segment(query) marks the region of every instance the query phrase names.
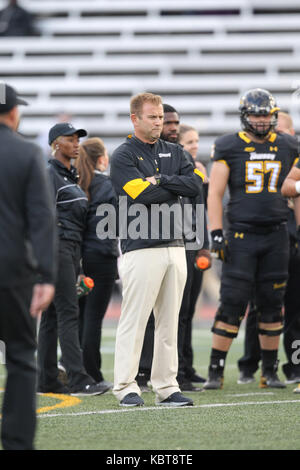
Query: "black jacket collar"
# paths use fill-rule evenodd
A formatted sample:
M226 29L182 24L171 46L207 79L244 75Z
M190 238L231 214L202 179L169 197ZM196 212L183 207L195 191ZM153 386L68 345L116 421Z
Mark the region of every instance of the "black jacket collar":
M154 143L153 144L147 143L142 141L134 135L130 135L126 138L129 140L132 140L136 142L138 145L143 146L146 148L150 148L152 150L158 149L157 148L159 144L159 139Z
M58 160L54 158L53 158L49 160L49 164L53 166L60 174L72 179L73 181L77 183L79 177L76 169L72 164L69 170L63 163L62 163Z

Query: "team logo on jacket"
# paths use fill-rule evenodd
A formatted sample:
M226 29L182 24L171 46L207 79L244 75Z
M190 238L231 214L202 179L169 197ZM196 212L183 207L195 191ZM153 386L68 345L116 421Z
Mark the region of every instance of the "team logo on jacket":
M171 157L171 153L160 153L158 154L159 158L166 158Z

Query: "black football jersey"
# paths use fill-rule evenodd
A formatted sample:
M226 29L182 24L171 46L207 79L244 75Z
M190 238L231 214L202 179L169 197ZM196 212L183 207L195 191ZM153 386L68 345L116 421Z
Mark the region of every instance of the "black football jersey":
M252 142L244 132L238 133L225 135L217 139L212 151L212 157L214 161L220 161L229 167L230 171L228 186L229 186L230 199L227 208L227 215L229 223L245 223L257 225L267 225L279 223L287 220L288 214L287 201L281 194L280 189L285 178L298 157L298 143L295 137L282 133L271 133L267 141L263 143Z

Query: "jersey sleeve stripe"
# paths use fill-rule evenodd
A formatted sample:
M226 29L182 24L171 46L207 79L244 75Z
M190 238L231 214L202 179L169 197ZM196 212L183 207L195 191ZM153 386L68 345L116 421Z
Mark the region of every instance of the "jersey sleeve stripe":
M202 180L203 182L205 178L205 176L200 170L196 169L194 169L194 173L198 175Z
M229 166L226 160L222 159L224 160L217 160L216 163L220 163L225 164L229 169Z
M141 178L140 178L129 181L123 186L123 190L133 199L136 199L150 184L150 182L146 181L145 181Z

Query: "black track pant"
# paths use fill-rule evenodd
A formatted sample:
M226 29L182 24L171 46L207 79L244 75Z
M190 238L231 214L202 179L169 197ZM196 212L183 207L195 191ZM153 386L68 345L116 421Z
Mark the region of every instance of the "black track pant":
M40 325L38 339L38 361L39 375L38 373L39 390L44 391L50 390L57 385L57 378L58 374L57 363L57 340L59 339L60 346L62 353L63 364L66 369L68 378L68 384L71 391L78 391L86 385L94 383L94 380L88 376L83 364L83 359L79 341L79 311L78 300L76 290L76 282L79 271L80 254L80 244L72 241L60 240L59 252L58 276L54 301L43 314Z
M35 359L36 345L35 335L36 335L35 321L29 314L32 292L32 285L25 285L14 288L0 289L0 339L6 350L6 360L7 378L2 408L1 437L3 448L7 450L30 450L34 448L34 438L36 423L36 363Z

